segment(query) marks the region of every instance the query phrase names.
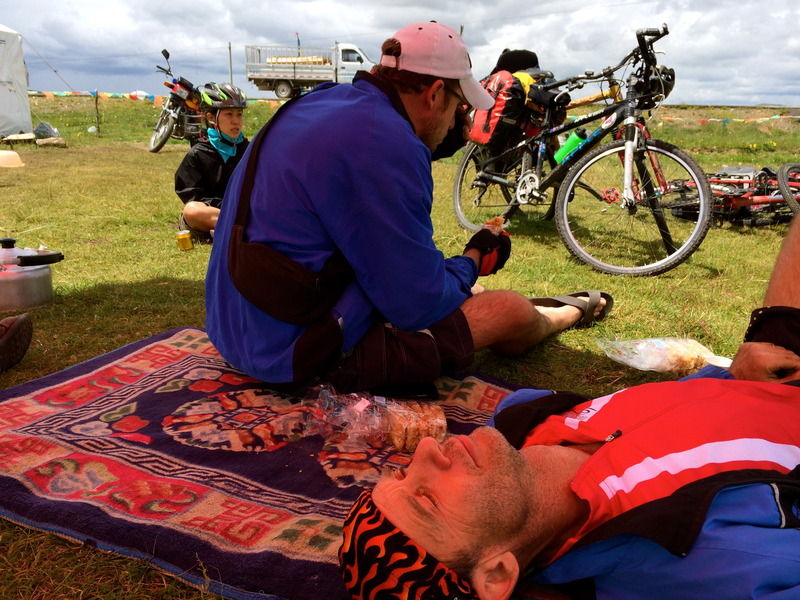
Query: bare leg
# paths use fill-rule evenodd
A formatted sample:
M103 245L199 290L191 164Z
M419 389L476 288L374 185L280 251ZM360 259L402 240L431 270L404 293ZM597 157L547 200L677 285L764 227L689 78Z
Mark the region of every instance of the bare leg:
M476 351L488 347L504 354L517 354L522 353L551 335L564 330L578 321L581 317L581 311L574 306L553 307L534 307L527 298L516 292L508 290L487 290L466 300L461 307L469 323ZM596 314L600 313L606 301L601 300L596 310Z
M183 214L184 220L193 228L199 231L210 231L214 230L220 213L220 209L208 205L202 202L190 201L184 205Z
M764 301L764 306L787 306L800 308L800 219L795 217L779 253L769 282Z
M783 382L800 378L800 356L789 350L766 342L745 342L740 346L729 370L735 378L760 381ZM766 292L763 307L782 306L800 308L800 219L795 218L779 252Z

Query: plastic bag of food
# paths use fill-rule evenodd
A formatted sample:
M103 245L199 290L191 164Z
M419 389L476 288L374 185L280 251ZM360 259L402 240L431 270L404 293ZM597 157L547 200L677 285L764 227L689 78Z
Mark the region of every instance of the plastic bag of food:
M698 342L692 339L686 338L665 337L663 338L648 338L623 341L619 340L597 339L596 343L609 358L637 369L660 372L673 372L680 376L684 376L695 372L706 365L709 358L715 358L714 353Z
M438 441L443 441L447 432L445 413L440 405L429 402L405 401L388 401L385 426L389 442L402 452L413 452L421 439L425 437L432 437Z
M446 434L446 419L442 407L436 403L426 402L391 400L366 393L355 393L340 395L330 386L322 386L319 390L317 406L310 413L311 422L307 431L326 436L337 434L348 443L362 444L377 448L392 444L401 452L413 452L421 439L428 436L442 441Z

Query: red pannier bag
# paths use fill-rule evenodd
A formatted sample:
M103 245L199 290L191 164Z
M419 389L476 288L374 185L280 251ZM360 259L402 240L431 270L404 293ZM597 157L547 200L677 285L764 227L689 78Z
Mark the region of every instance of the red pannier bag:
M538 68L536 73L522 71L513 74L507 71L499 71L483 79L480 84L496 99L493 108L489 110L476 110L473 116L473 125L470 131L470 139L474 142L488 147L492 154L497 154L519 142L525 137L531 137L539 133L544 125L546 108L555 102L556 92L541 89L537 82L539 75ZM559 108L553 116L554 125L558 125L565 120L566 112L561 105L566 105L569 101L569 96L565 94L557 103Z
M493 151L499 151L519 139L522 132L518 124L521 119L526 99L525 91L517 78L507 71L499 71L482 80L481 84L492 96L495 100L494 106L488 110L476 110L472 117L473 125L470 131L470 139L479 144L487 146Z

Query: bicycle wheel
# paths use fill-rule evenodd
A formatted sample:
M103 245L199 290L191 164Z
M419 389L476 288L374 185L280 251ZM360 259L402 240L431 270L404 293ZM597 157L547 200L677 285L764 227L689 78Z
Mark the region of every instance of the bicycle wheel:
M777 177L779 190L786 203L791 209L794 214L800 212L800 163L786 163L780 166Z
M521 159L512 160L506 172L502 172L491 170L492 164L487 165L490 155L487 148L471 142L465 147L455 178L453 193L454 212L459 223L463 228L472 231L477 231L483 227L486 221L496 216L502 216L507 219L514 215L519 208L514 196L514 189L521 167ZM496 182L492 177L508 181L507 185ZM484 171L485 164L489 167Z
M628 208L623 201L624 161L624 141L620 140L600 146L581 159L567 174L560 188L556 204L556 222L560 238L575 257L599 271L610 274L639 276L660 274L673 268L687 259L701 244L711 224L712 198L706 175L695 161L679 148L660 140L646 139L634 154L633 188L635 203Z

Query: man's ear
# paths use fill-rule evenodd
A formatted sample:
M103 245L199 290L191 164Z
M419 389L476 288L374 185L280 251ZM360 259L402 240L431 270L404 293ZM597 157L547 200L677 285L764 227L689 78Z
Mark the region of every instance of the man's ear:
M506 551L484 559L473 570L471 581L480 600L507 600L511 595L518 580L520 571L519 564L512 552Z
M433 84L426 89L423 95L425 102L427 108L431 109L435 104L435 103L440 96L446 95L445 85L442 80L436 80Z

